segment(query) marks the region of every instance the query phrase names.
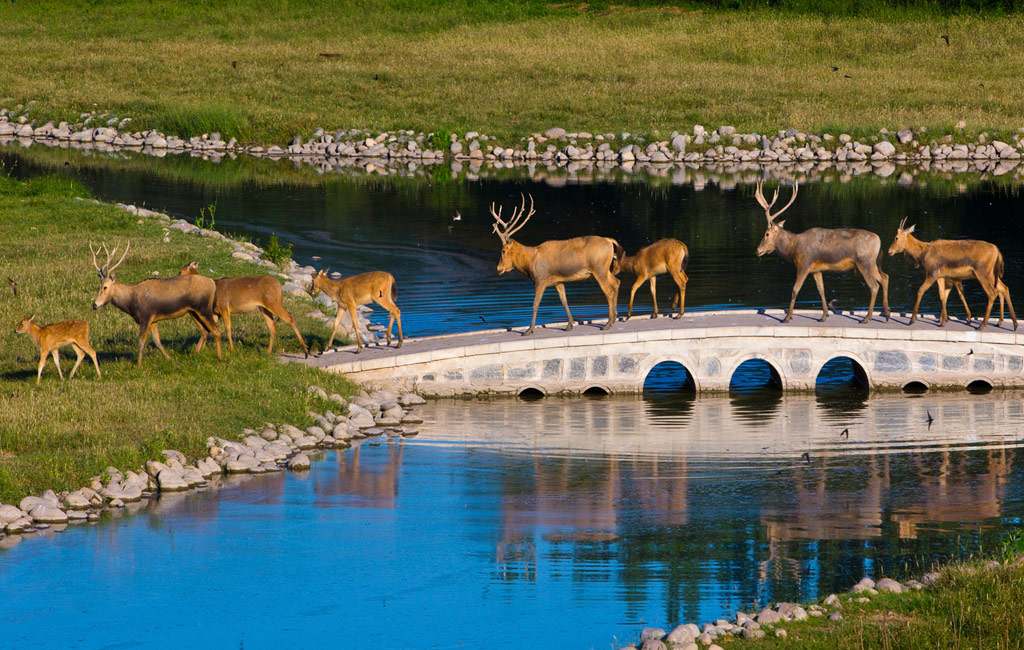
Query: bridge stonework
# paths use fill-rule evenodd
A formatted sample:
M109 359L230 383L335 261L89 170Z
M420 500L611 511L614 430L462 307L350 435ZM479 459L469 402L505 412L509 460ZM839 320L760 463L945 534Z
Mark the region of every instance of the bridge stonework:
M963 387L978 380L993 386L1024 386L1024 335L1005 329L974 330L960 323L938 329L933 319L910 327L897 321L860 325L853 314L834 316L824 323L814 321L811 312L799 313L792 324L781 325L775 315L760 310L688 314L681 320L631 320L605 332L591 326L579 326L571 334L549 327L528 338L517 331L498 330L408 340L402 350L380 347L366 349L358 356L348 349L320 357L315 364L369 386L407 389L431 396L470 394L517 394L529 388L548 394L578 394L593 388L612 393L640 393L651 370L662 362L676 362L685 367L697 392L726 392L735 371L745 361L756 358L768 363L783 390L812 391L824 365L839 356L851 359L869 388L899 389L914 381L929 387Z

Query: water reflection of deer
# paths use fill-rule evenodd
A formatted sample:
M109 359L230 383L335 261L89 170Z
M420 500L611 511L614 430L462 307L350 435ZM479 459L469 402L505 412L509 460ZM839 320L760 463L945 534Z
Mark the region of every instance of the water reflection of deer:
M322 496L334 494L346 494L357 498L352 500L349 505L368 508L391 509L395 507L402 464L403 445L390 443L387 447L388 463L374 463L369 470L360 463L362 445L355 446L348 452L338 454L338 469L337 480L331 481L329 485L318 486L318 493Z
M551 543L589 544L617 541L622 525L639 526L684 526L687 522L687 481L685 461L666 462L656 457L582 459L566 457L552 457L534 453L531 459L529 478L524 480L521 466L507 484L502 499L502 532L496 547L496 564L499 578L535 580L537 565L537 536ZM619 510L625 503L634 513L628 522L623 522Z

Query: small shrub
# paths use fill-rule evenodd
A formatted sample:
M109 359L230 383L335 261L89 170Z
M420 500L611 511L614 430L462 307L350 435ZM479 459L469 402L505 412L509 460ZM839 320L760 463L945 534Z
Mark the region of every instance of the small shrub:
M264 252L264 257L279 267L284 266L292 257L293 245L289 242L285 247L279 244L277 236L271 236Z
M203 229L216 230L215 221L215 216L216 204L211 204L206 207L201 209L201 215L195 219L195 224L198 228Z

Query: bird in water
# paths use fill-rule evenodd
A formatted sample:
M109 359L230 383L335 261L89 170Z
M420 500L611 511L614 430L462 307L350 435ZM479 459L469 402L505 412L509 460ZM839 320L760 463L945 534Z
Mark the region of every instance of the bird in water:
M845 428L839 435L840 438L844 438L848 439L849 437L849 428Z
M456 213L454 217L453 216L453 221L461 221L462 219L462 215L461 217L460 211L456 211Z
M930 413L929 409L927 412L926 410L927 416L928 429L929 431L931 427L934 420Z
M811 464L811 458L808 452L804 452L800 459L804 460L807 464Z

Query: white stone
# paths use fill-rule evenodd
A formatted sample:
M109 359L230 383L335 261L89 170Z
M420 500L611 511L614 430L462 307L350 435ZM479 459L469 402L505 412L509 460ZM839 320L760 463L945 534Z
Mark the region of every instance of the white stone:
M288 470L305 470L311 468L311 462L308 456L302 453L300 453L290 459L287 464Z
M68 517L66 513L61 509L47 503L35 505L29 512L30 517L37 523L43 523L54 524L67 523Z

